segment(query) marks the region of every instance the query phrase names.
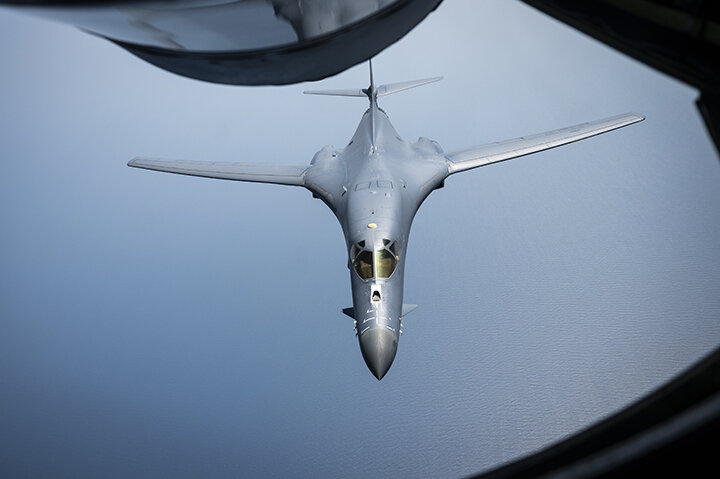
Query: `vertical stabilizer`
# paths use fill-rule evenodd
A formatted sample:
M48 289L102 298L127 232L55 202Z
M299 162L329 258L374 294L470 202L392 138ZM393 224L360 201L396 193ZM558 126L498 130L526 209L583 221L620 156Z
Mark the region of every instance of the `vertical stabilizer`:
M371 134L371 151L373 154L376 150L376 125L377 103L377 91L374 84L372 64L372 60L369 58L369 64L370 84L368 88L362 91L367 95L370 104Z
M370 82L370 86L369 88L370 92L374 92L375 90L373 74L372 63L372 59L369 59L369 66Z
M317 90L303 91L307 94L356 97L367 97L370 104L371 136L372 152L375 152L376 146L376 130L377 98L431 83L439 81L443 77L436 77L418 80L396 83L382 85L376 88L374 82L372 62L370 58L369 63L369 68L370 84L368 88L360 89Z
M374 82L372 63L370 59L369 63L370 77L370 87L363 89L344 89L322 90L312 90L304 91L305 94L322 95L357 97L367 97L370 101L371 105L377 101L377 98L431 83L441 80L444 77L435 77L417 80L388 84L382 85L376 88Z

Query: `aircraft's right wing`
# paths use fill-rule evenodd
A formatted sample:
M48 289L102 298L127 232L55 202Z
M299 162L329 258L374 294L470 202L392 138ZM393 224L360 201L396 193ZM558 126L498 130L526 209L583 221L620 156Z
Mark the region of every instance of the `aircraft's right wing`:
M448 161L449 175L455 173L482 166L515 158L577 141L635 123L644 120L643 116L632 113L622 115L525 137L493 143L469 149L449 153L445 155Z
M169 160L137 157L129 162L127 166L171 173L229 180L281 184L285 185L304 186L304 176L307 166L293 165L221 162L209 162L182 160Z

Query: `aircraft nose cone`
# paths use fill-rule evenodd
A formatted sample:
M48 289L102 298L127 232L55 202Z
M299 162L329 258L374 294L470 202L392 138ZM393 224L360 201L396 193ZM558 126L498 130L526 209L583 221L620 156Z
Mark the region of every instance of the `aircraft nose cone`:
M369 369L378 380L382 379L389 369L396 355L398 342L396 336L388 330L383 328L373 328L363 333L360 338L360 346L363 357Z

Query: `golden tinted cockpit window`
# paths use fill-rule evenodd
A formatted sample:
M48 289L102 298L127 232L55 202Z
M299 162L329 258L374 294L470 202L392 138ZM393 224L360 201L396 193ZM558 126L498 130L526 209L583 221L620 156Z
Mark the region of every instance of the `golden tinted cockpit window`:
M353 263L355 270L360 277L364 280L370 279L374 276L373 271L373 263L372 252L367 250L363 250L358 254Z
M397 261L395 257L391 252L386 249L382 249L375 252L375 261L377 272L377 276L380 278L386 278L390 277L395 270L397 266Z
M374 251L366 248L364 240L351 246L350 253L350 258L354 269L360 278L367 280L374 277L381 278L388 278L393 274L397 267L400 249L398 241L393 241L386 239L382 239L382 246L378 246Z

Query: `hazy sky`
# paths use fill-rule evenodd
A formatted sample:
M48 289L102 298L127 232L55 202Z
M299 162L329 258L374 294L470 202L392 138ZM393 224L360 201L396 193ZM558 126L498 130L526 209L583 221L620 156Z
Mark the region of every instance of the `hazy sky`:
M368 371L343 308L352 305L341 229L328 209L303 189L175 176L127 168L124 164L135 155L222 161L308 162L324 144L346 145L367 103L361 100L302 96L309 85L251 88L221 86L185 79L150 66L110 43L67 27L0 9L0 141L3 153L0 196L0 471L7 477L459 477L513 459L577 431L650 391L720 343L720 163L694 107L695 91L607 48L518 2L454 0L444 2L425 22L374 60L378 83L444 75L445 81L384 99L381 104L406 141L428 136L450 150L547 130L630 111L646 114L646 122L558 149L453 176L426 201L415 220L408 252L405 299L421 306L408 317L395 364L380 383ZM362 65L311 87L365 87L368 67Z

